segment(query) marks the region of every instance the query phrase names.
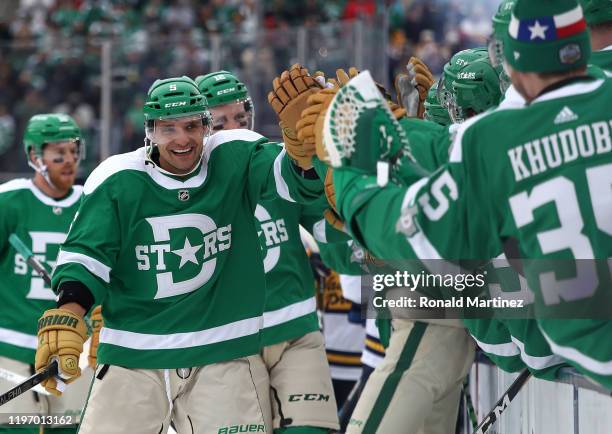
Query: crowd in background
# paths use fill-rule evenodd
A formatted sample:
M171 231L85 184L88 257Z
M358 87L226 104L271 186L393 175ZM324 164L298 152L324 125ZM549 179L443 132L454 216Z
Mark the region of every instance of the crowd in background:
M134 149L142 144L142 98L153 81L162 76L186 75L195 76L208 72L214 64L238 73L253 93L259 121L266 118L265 98L270 81L278 72L297 60L298 29L304 28L309 50L305 52L307 66L331 72L336 68L351 65L355 60L354 50L361 49L362 67L389 74L379 80L389 83L411 55L420 56L437 74L453 52L471 46L484 45L490 30L490 20L497 2L493 0L464 1L458 0L307 0L303 1L276 0L3 0L0 4L0 156L0 172L27 171L20 140L25 122L35 113L54 111L71 113L83 129L90 155L83 168L86 172L96 165L96 145L99 139L101 84L101 42L112 40L112 99L113 111L111 141L114 153ZM354 20L361 20L367 32L364 46L356 47L351 41ZM379 68L386 61L386 68Z

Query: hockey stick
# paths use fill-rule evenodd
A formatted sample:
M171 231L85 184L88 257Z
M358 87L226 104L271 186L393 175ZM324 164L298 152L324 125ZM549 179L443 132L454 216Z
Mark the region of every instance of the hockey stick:
M35 257L33 253L16 234L11 234L9 237L9 242L17 251L20 254L24 257L28 265L32 267L43 279L48 286L51 286L51 277L49 273L42 263ZM92 326L89 318L87 315L84 319L88 330L88 334L91 335ZM83 370L88 366L84 361L79 364Z
M511 385L500 399L498 400L493 408L476 429L474 434L485 434L492 425L498 420L505 409L509 406L511 402L530 377L531 373L529 370L525 369L520 374L516 380Z
M22 383L0 396L0 406L3 405L39 384L43 381L58 374L58 363L55 359L43 370L30 377Z
M20 375L9 370L8 369L0 368L0 379L3 379L11 383L15 384L19 384L24 382L27 378L27 377ZM42 386L38 385L30 389L34 392L45 395L49 395L51 394L45 390Z
M469 389L469 376L465 377L462 387L462 392L465 399L466 411L469 417L472 426L472 430L476 430L478 425L477 419L472 401L471 396Z
M9 241L12 246L24 257L26 261L43 279L47 285L51 286L51 277L48 272L38 259L34 256L32 252L21 240L16 234L11 234L9 237Z
M345 432L348 425L351 417L365 386L366 381L361 376L349 394L349 395L341 408L338 413L338 415L340 426L340 432Z

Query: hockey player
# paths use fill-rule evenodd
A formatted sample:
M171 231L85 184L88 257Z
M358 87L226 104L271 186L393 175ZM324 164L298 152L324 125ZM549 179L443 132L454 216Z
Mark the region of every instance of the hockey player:
M324 207L316 206L308 207L276 198L260 200L255 210L255 224L261 240L266 276L266 301L263 318L262 341L263 345L262 356L270 377L271 399L273 407L273 425L275 434L288 433L310 434L327 432L331 429L338 429L336 406L322 333L320 332L316 308L315 290L310 265L300 238L299 224L310 228L320 216ZM241 128L253 128L254 109L246 86L228 71L219 71L200 76L195 79L201 93L206 97L211 111L214 131L226 131Z
M427 97L424 103L424 119L433 122L437 123L442 126L449 126L452 122L446 108L441 105L437 97L437 91L438 83L434 83L428 92Z
M325 143L333 165L344 169L333 172L339 210L351 231L375 254L425 258L474 259L491 258L500 254L505 238L517 238L521 254L527 258L605 259L611 254L610 203L602 189L609 190L612 159L612 144L609 127L609 111L604 107L612 92L610 82L584 75L591 50L582 10L574 0L538 3L518 0L503 47L511 81L528 103L524 109L499 109L474 118L460 127L453 141L449 162L431 176L423 178L412 168L413 179L406 188L388 184L385 188L373 187L373 165L354 166L364 151L357 142L356 151L340 148L343 138L326 129ZM569 282L559 276L541 281L537 263L529 263L525 269L529 285L536 294L536 305L540 314L539 324L552 349L582 371L606 386L611 387L610 348L593 344L609 340L611 329L610 321L570 319L554 325L549 316L582 311L587 316L597 308L609 309L610 272L591 261L577 269L596 278ZM388 121L360 126L368 131L385 131L389 138L386 143L402 141L399 132L388 115ZM397 220L398 235L387 231L380 219L380 208L387 208ZM368 76L353 80L363 97L375 94ZM465 229L450 236L449 229L458 227ZM510 128L499 134L500 125L520 128ZM339 113L333 103L327 113ZM370 144L372 139L364 135L361 139ZM579 291L570 295L569 286Z
M79 127L70 116L63 114L40 114L32 117L26 125L23 142L28 163L35 171L33 179L15 179L0 186L0 266L3 276L0 280L0 291L3 295L3 301L0 307L0 367L25 378L33 374L35 354L37 344L36 329L37 321L43 311L54 306L55 295L45 284L42 278L30 269L22 256L13 249L7 239L14 233L46 264L51 265L55 263L59 247L64 241L70 224L78 208L83 186L74 185L84 145ZM76 431L78 416L84 405L88 387L88 379L86 375L62 398L28 392L3 406L0 421L1 426L9 423L9 415L22 413L67 415L72 418L72 432ZM7 390L16 385L1 378L0 389ZM4 427L12 431L17 430L20 426ZM39 433L39 427L32 427L31 432Z
M516 0L502 0L495 14L492 19L492 26L493 32L489 38L487 46L490 62L499 71L500 85L501 90L504 94L500 106L504 108L515 107L521 107L525 105L525 100L512 85L508 76L503 68L504 56L503 45L504 37L507 32L511 17L512 10Z
M52 287L59 293L58 308L46 311L39 322L36 370L46 367L53 357L58 359L61 378L69 383L81 374L76 363L86 335L82 317L96 301L101 302L104 320L97 357L98 367L80 427L80 433L122 432L129 433L165 432L172 420L178 432L224 433L238 431L271 432L268 395L268 376L260 356L260 329L263 322L264 272L253 216L259 198L278 195L305 201L315 200L323 193L320 180L303 178L310 174L297 169L278 145L268 143L264 137L247 130L221 132L209 137L211 124L206 102L193 81L186 76L156 81L150 88L144 106L146 147L107 159L87 178L83 199L67 239L58 256ZM315 83L305 70L301 70L305 93ZM57 378L45 380L45 389L57 392ZM116 396L130 398L129 406Z
M549 346L537 327L535 320L493 319L469 319L464 321L468 329L483 351L502 369L511 373L528 367L536 377L553 379L559 369L564 366L562 359L553 355ZM445 77L448 81L448 108L456 124L453 129L457 128L461 122L496 106L501 97L500 76L486 57L474 58L472 50L466 50L453 56L453 60L445 66ZM432 131L426 136L427 130L422 122L401 119L400 123L409 137L413 156L418 164L433 172L448 160L448 148L449 142ZM510 268L506 257L502 255L486 266L487 284L491 291L485 291L483 297L503 296L503 290L522 295L527 301L532 300L531 294L523 278ZM476 53L482 56L484 50L480 49ZM433 153L426 151L432 148L438 151ZM419 130L424 133L416 135Z
M583 8L586 21L590 31L590 35L593 52L590 61L592 64L612 73L612 2L605 0L579 0Z

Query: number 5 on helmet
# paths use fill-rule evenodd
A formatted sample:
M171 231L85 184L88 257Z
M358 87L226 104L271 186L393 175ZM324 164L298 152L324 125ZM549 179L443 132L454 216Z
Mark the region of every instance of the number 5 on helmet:
M80 376L79 357L83 349L83 344L87 338L87 328L82 318L68 310L59 308L47 310L38 321L38 346L35 359L35 368L37 372L43 369L55 358L58 362L58 376L66 383L70 383ZM58 396L63 392L59 389L56 377L45 379L42 384L48 392Z

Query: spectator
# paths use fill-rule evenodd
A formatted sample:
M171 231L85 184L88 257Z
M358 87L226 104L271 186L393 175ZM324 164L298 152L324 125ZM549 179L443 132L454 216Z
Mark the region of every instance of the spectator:
M351 20L359 18L370 17L374 16L376 12L376 2L373 0L347 0L342 16L342 18L347 20Z
M0 155L4 154L10 147L13 143L15 135L15 121L8 111L6 106L4 103L0 103Z

